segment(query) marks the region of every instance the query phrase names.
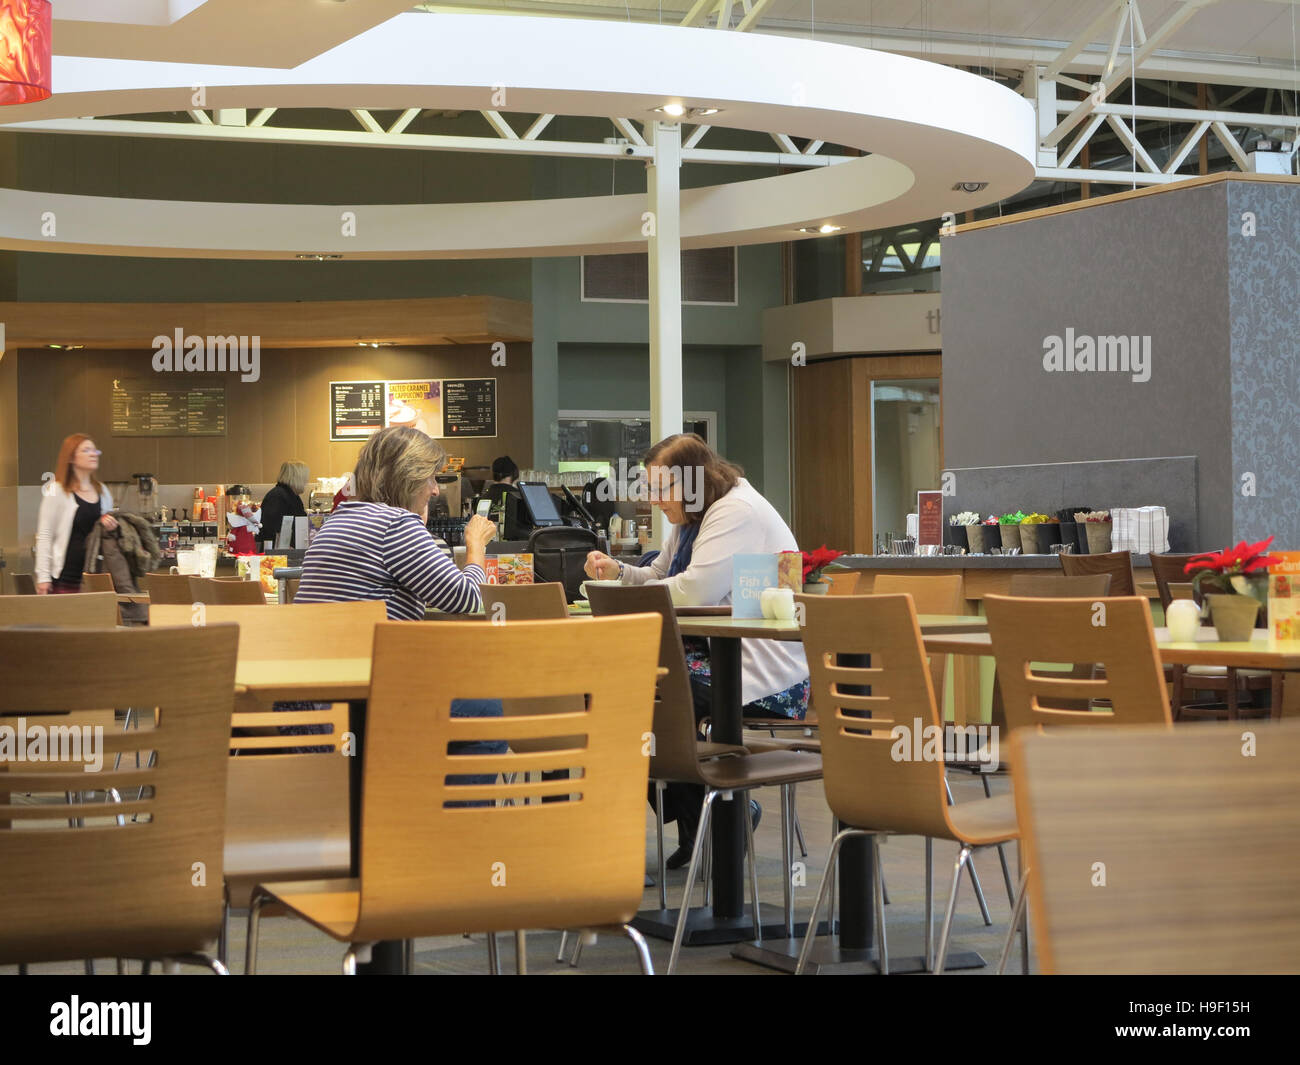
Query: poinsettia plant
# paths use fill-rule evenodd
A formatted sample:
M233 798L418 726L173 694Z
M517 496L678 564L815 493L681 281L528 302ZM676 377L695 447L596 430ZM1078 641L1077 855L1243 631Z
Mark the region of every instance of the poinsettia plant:
M1198 596L1206 593L1255 595L1258 599L1257 587L1261 582L1250 579L1266 577L1269 567L1281 561L1276 557L1265 553L1275 537L1271 536L1265 540L1250 545L1244 540L1234 547L1195 556L1184 567L1184 573L1194 574L1192 583Z
M803 560L802 568L804 584L821 583L824 568L844 554L844 552L827 548L824 543L821 547L811 552L801 552Z

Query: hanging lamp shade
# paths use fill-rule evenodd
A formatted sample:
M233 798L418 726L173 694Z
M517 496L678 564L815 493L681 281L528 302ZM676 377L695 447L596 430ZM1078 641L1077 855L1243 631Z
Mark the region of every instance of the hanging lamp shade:
M52 12L50 0L0 0L0 105L22 104L43 101L51 96L51 34Z

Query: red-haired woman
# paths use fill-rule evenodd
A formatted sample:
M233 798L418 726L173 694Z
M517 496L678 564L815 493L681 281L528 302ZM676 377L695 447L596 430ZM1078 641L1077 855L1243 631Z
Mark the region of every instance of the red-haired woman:
M56 464L54 479L45 484L39 512L36 539L36 580L38 594L76 593L81 590L86 538L98 521L109 531L117 528L117 522L108 512L114 508L111 494L97 478L101 453L87 434L72 434L63 441Z

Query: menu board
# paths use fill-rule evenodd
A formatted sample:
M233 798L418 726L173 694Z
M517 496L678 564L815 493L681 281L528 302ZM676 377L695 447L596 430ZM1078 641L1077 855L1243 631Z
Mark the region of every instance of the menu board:
M332 441L346 441L364 439L385 426L386 404L386 381L353 381L339 382L331 381L330 386L330 424Z
M937 546L943 544L943 493L939 491L918 491L918 526L917 545Z
M497 437L496 378L482 379L453 379L443 381L443 436L447 438L456 437Z
M153 379L114 379L111 406L111 433L115 436L151 436L170 437L226 435L226 392L224 383L197 383L171 388L160 387Z
M409 426L421 431L432 437L442 437L442 409L441 400L442 382L435 380L414 381L386 381L386 426Z

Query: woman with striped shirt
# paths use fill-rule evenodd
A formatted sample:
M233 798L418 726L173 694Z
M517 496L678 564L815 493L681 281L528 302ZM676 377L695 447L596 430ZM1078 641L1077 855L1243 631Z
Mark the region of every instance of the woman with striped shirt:
M496 536L495 524L476 514L465 529L466 565L462 572L426 529L429 500L438 492L435 476L445 463L445 453L438 443L421 431L408 427L390 427L375 434L363 445L353 476L353 494L331 514L306 550L295 603L383 600L389 620L423 620L427 606L449 613L472 613L482 609L479 585L486 581L484 566L486 545ZM501 717L500 700L452 700L451 715L457 717ZM472 741L450 744L450 754L498 754L506 752L502 741ZM496 776L449 776L449 784L491 784Z

